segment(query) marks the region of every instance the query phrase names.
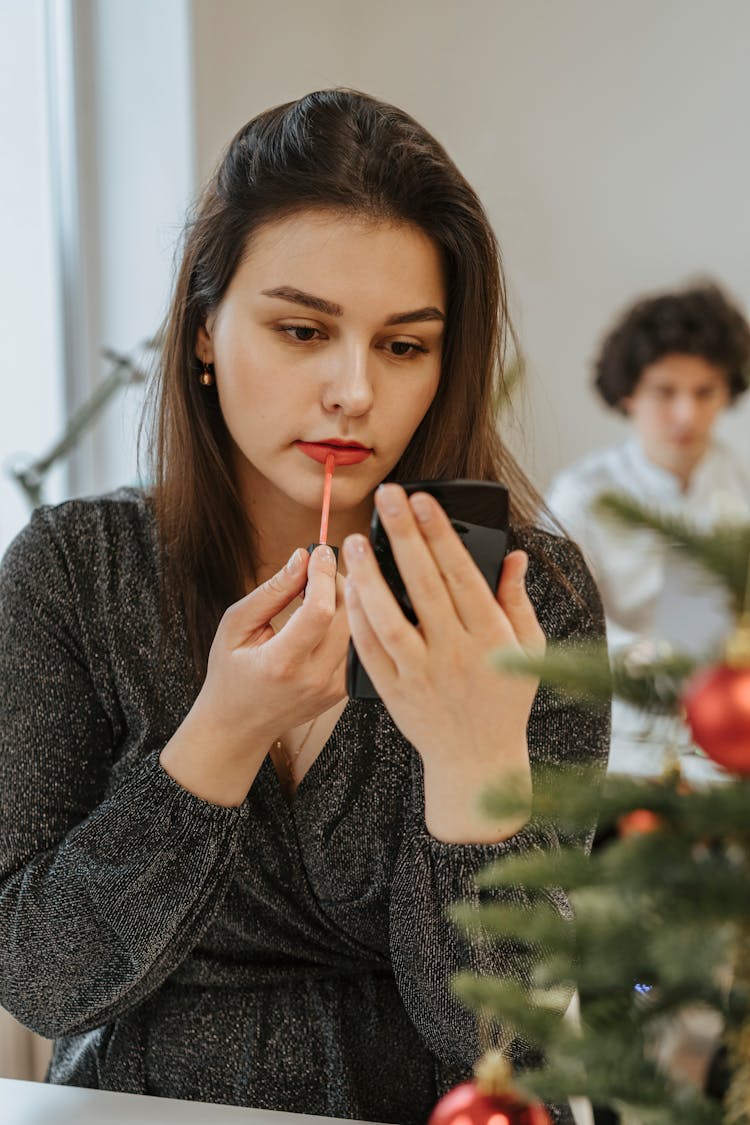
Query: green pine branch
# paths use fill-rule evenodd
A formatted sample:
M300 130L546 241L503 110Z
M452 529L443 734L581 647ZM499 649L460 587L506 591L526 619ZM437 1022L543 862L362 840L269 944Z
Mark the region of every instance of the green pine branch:
M558 769L549 768L535 772L534 779L534 817L540 821L554 823L563 834L584 832L596 819L602 831L615 828L619 819L634 809L647 809L662 818L671 833L685 836L692 844L715 837L750 848L750 777L739 778L697 789L687 789L677 771L654 780L608 775L603 783L597 771L576 768ZM487 789L481 796L480 809L491 819L513 818L524 810L524 795L510 785ZM479 880L500 880L517 860L509 856L484 869ZM556 853L534 852L518 859L541 857L542 862L557 862ZM580 872L585 871L596 858L581 856Z
M522 653L498 650L491 657L499 671L538 678L564 695L591 703L608 701L612 695L651 713L672 714L678 709L682 690L687 679L697 668L697 659L682 653L669 653L649 659L637 656L626 650L611 657L604 642L572 649L551 643L543 657L535 658Z
M512 1028L529 1043L542 1045L553 1040L562 1043L576 1034L572 1026L563 1022L562 1017L572 995L572 986L549 990L530 991L514 980L497 977L483 978L467 971L457 974L452 985L456 993L465 1003L485 1016L500 1020L504 1026Z
M543 1068L519 1076L520 1084L536 1097L558 1100L577 1094L629 1111L641 1122L668 1125L677 1120L716 1125L724 1119L721 1106L658 1070L652 1048L672 1019L696 1005L719 1014L728 1032L743 1026L750 1016L750 997L741 977L728 987L739 935L750 927L750 779L689 791L674 773L655 781L610 777L599 794L596 780L571 769L542 771L535 786L535 817L565 822L564 831L574 832L588 822L598 802L609 825L634 809L648 809L661 819L657 831L617 836L587 857L580 848L542 849L499 859L479 873L480 905L453 908L453 921L481 942L506 944L522 959L528 986L466 973L456 981L461 999L539 1050L546 1060ZM579 1031L557 1018L574 986L582 999L583 1021ZM515 807L519 796L499 789L484 797L495 816ZM560 915L550 898L551 888L566 890L576 922ZM645 995L635 989L636 984L650 986Z
M600 495L592 506L594 512L624 527L651 530L664 541L682 551L685 556L719 579L730 595L736 612L742 612L748 586L750 551L750 523L721 522L708 532L703 532L686 520L660 512L656 509L639 503L622 493L608 492Z
M575 941L570 921L561 917L558 911L548 904L540 902L532 912L525 906L517 906L501 902L488 902L478 908L467 904L460 904L450 909L450 916L466 933L483 940L493 936L499 936L520 943L525 947L547 944L557 948L563 947L573 955Z
M455 907L452 922L480 944L500 945L520 961L526 984L464 972L456 980L456 990L465 1003L509 1028L543 1055L545 1066L518 1076L518 1084L536 1097L558 1101L577 1094L622 1110L626 1121L647 1125L715 1125L749 1121L750 1074L743 1074L750 1020L750 894L750 777L689 791L675 770L656 780L608 777L575 768L535 770L533 822L548 835L557 831L562 846L501 856L477 876L480 904ZM614 695L648 712L678 713L685 682L702 661L655 644L634 646L611 658L604 644L586 647L551 646L541 660L500 651L492 656L500 672L538 677L555 693L601 707ZM651 530L724 584L738 612L746 609L750 548L750 525L723 524L707 534L684 522L611 494L600 498L597 508L624 526ZM655 1049L667 1027L695 1005L719 1015L734 1066L731 1093L738 1115L660 1068ZM507 784L483 794L482 809L497 821L524 812L524 793ZM569 843L583 840L595 820L610 838L589 856ZM579 1029L559 1017L574 988L581 995L582 1019ZM652 831L638 832L621 820L636 809L653 813ZM558 910L560 890L568 896L573 919Z

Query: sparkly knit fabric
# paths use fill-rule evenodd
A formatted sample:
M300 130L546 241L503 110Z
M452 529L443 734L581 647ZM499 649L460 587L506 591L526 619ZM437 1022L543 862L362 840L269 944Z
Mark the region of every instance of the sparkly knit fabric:
M28 1027L57 1040L49 1080L80 1086L415 1125L422 1125L439 1094L466 1075L478 1052L476 1019L452 997L449 981L459 968L519 976L512 947L468 944L445 919L445 908L457 899L478 902L473 876L491 859L560 845L555 825L533 819L517 836L495 846L438 843L425 829L421 762L378 701L351 701L289 805L268 757L241 808L214 807L181 788L161 769L157 756L194 702L187 638L182 621L174 620L160 665L156 530L143 494L124 490L107 496L39 509L8 551L0 575L0 1002ZM546 634L578 645L603 631L598 595L575 547L560 538L525 532L522 544L549 555L582 596L583 606L546 567L530 562L529 590ZM528 726L532 763L606 764L608 714L579 710L541 688ZM561 913L569 910L562 892L549 890ZM523 903L521 889L504 893Z

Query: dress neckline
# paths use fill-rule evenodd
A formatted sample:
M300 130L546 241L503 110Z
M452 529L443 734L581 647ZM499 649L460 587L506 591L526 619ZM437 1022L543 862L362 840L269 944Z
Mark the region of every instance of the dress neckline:
M300 780L293 793L287 796L282 779L277 771L269 750L260 769L265 772L283 804L292 815L302 796L303 801L308 789L314 788L319 774L325 769L329 759L334 755L340 743L340 737L343 726L347 725L352 708L353 701L349 699L338 717L325 743Z

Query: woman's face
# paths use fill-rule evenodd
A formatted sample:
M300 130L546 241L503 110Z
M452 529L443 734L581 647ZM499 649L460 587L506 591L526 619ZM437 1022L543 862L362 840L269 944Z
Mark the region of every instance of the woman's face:
M439 249L420 228L325 212L305 212L268 224L255 233L218 309L198 335L195 352L202 361L214 363L220 407L231 438L235 469L243 497L252 502L284 497L306 508L319 509L325 454L334 449L337 466L333 483L333 504L339 510L360 507L397 462L434 398L439 383L446 302L445 284Z

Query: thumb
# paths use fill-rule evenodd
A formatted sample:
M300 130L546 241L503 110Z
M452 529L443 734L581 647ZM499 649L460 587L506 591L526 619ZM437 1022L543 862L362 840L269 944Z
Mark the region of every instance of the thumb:
M274 634L269 622L301 593L306 584L309 554L301 548L297 547L284 567L250 593L228 608L222 620L226 642L231 648L238 647L252 638L259 639L258 633L268 633L269 638Z
M525 582L528 565L528 556L524 551L516 550L511 552L505 557L497 592L497 601L506 614L521 646L529 655L543 655L546 645L546 640L527 592Z

